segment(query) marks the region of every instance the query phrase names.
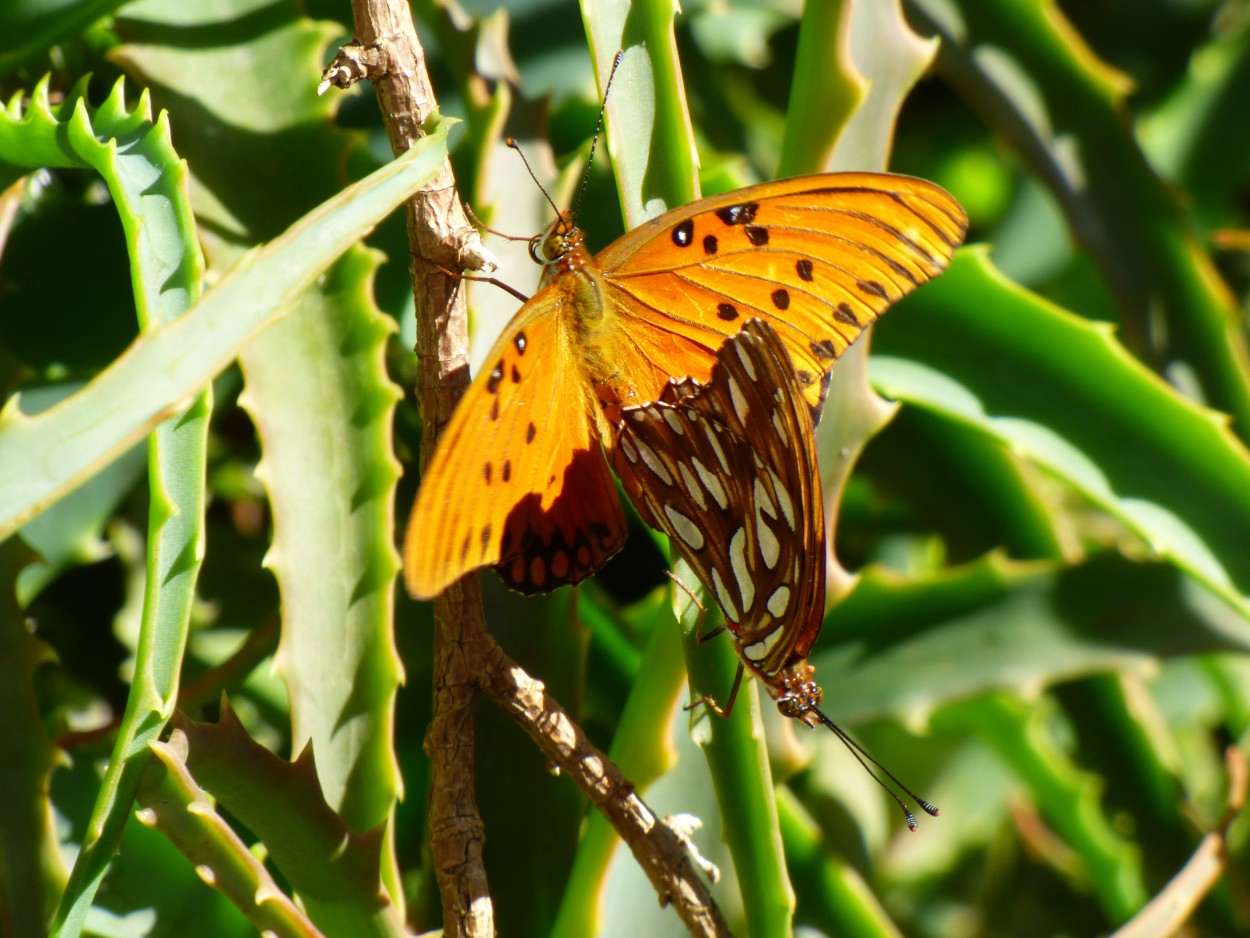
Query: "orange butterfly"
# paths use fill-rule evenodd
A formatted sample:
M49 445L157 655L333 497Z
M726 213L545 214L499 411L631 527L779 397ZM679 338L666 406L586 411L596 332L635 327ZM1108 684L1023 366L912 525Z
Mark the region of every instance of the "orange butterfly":
M754 319L721 346L706 386L688 379L668 383L657 402L624 408L612 457L618 478L644 521L667 535L720 606L743 663L763 682L783 714L817 726L816 708L823 697L806 659L820 632L825 611L825 548L824 515L811 412L802 396L793 365L778 333L764 320ZM731 709L744 671L741 663L722 715Z
M943 189L922 180L890 174L825 174L765 183L691 203L643 224L592 258L567 213L530 246L546 260L542 285L506 328L448 425L423 480L404 540L404 574L411 595L429 599L475 568L494 565L508 585L522 592L540 592L580 581L600 567L623 543L626 522L603 453L622 406L655 401L671 377L708 381L717 348L752 316L771 321L791 355L805 399L818 416L833 361L890 304L943 270L966 231L966 215Z
M724 709L708 698L700 699L721 716L729 716L746 667L761 680L783 715L832 730L902 808L911 830L917 829L915 817L897 793L876 775L867 763L877 766L930 815L939 811L905 786L818 709L823 694L806 659L819 636L825 611L825 530L812 412L805 400L791 358L776 330L765 320L753 319L720 347L706 385L689 379L669 381L656 403L624 407L615 440L613 463L621 483L645 522L666 534L721 607L741 660Z

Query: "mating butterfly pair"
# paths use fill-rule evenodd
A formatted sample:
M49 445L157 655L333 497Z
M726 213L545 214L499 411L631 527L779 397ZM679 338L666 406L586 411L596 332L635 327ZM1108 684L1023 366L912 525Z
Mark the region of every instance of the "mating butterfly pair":
M944 269L966 229L966 217L957 202L936 185L908 177L882 174L827 174L766 183L691 203L641 225L592 258L567 214L535 243L546 263L542 286L507 326L447 427L426 474L411 516L404 546L404 577L412 595L429 599L478 566L495 566L509 587L535 593L578 582L598 569L624 543L625 520L604 455L625 407L658 401L671 378L708 383L719 347L752 317L769 321L789 354L797 391L818 418L833 362L888 305Z

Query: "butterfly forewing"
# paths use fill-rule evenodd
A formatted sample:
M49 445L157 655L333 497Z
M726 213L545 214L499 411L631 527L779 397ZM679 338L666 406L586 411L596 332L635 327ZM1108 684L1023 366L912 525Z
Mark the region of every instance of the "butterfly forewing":
M838 356L893 302L942 271L966 231L966 216L957 202L937 186L909 177L874 174L815 175L763 184L702 200L664 215L633 230L598 256L609 284L611 305L652 347L640 347L641 356L661 374L707 380L711 352L753 316L769 320L791 353L798 381L812 407L819 409L827 386L822 380Z
M786 348L769 324L755 320L722 346L706 387L690 380L670 383L657 403L624 408L613 459L625 490L647 523L666 533L720 605L747 664L764 677L774 676L806 656L818 636L824 608L824 527L810 410L800 391Z
M470 569L496 564L507 585L522 592L541 592L581 580L600 567L623 543L625 526L620 502L602 454L595 404L562 327L562 319L554 316L533 316L515 321L489 354L486 363L448 425L424 479L407 530L404 555L408 591L421 599L435 596Z

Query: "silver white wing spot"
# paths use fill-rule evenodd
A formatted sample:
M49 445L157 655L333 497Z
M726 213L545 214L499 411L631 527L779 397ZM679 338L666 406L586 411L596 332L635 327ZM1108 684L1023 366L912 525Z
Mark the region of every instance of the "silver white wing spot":
M677 466L684 488L694 501L701 511L707 511L707 504L702 488L698 483L693 472L684 462L679 462Z
M736 581L739 587L744 613L750 610L754 599L755 588L751 573L746 557L746 528L740 526L735 532L730 541L729 552L731 567Z
M766 605L769 612L776 618L781 618L785 613L789 605L791 595L791 591L789 587L785 585L780 585L769 598Z
M768 493L767 489L761 479L757 477L754 481L753 486L753 497L758 510L760 510L771 518L777 519L778 515L777 507Z
M639 452L644 463L659 480L667 486L672 486L674 481L667 469L652 448L639 439L636 443Z
M729 503L727 494L718 477L712 472L696 457L692 457L691 462L703 485L722 510L726 509Z
M734 410L740 421L745 425L749 418L749 406L738 383L733 377L728 377L727 382Z
M715 453L724 473L728 476L731 472L727 458L714 430L708 424L704 423L704 431L711 447Z
M782 446L788 446L788 439L785 424L779 411L774 411L772 418L772 424Z
M758 381L754 365L746 351L744 342L735 343L734 349L741 364L751 381Z
M764 521L758 503L756 513L756 528L761 556L766 568L770 570L774 569L780 557L780 543L771 529Z
M712 571L713 588L727 621L737 624L740 620L741 616L718 570L713 566Z
M796 531L796 523L792 501L781 480L770 467L768 471L774 484L774 492L780 504L782 512L791 531Z
M632 464L636 464L639 458L637 451L630 440L625 434L620 434L618 440L618 445L628 461Z
M783 638L785 629L775 628L772 632L760 640L749 645L744 646L742 650L745 657L756 662L766 659L778 642Z
M691 549L697 551L703 548L705 541L702 532L692 520L668 504L665 504L663 508L665 514L674 531L682 541L688 545Z

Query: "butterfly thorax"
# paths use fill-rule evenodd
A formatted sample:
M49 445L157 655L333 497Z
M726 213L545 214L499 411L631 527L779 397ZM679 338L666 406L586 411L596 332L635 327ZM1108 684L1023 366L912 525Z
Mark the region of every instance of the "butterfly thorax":
M557 309L560 322L571 340L569 347L579 361L590 396L588 402L604 439L611 439L611 416L605 416L604 409L611 408L632 396L628 382L622 380L620 365L621 361L619 323L612 315L603 272L586 248L582 231L573 225L569 213L564 213L531 248L531 255L545 266L541 285Z

